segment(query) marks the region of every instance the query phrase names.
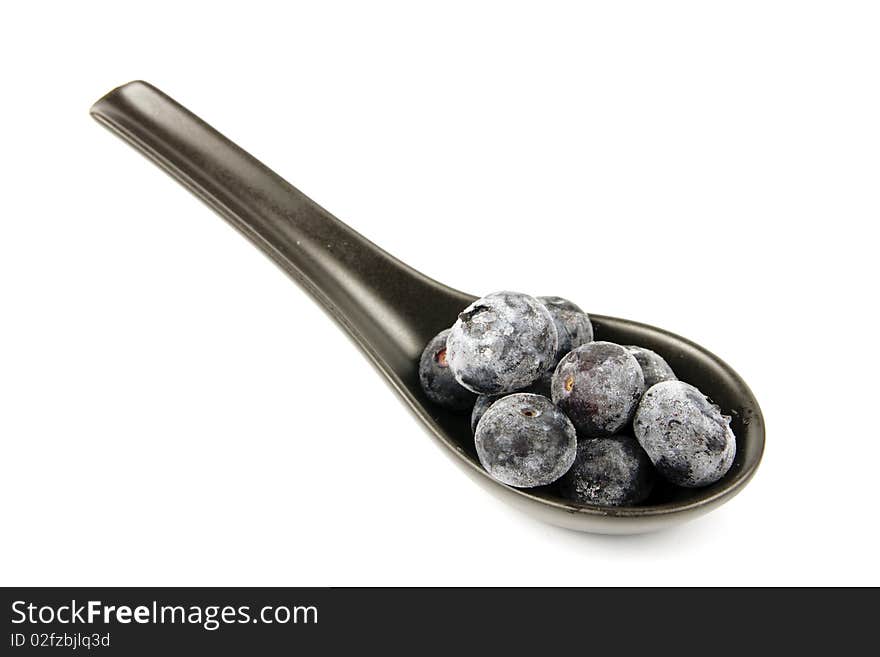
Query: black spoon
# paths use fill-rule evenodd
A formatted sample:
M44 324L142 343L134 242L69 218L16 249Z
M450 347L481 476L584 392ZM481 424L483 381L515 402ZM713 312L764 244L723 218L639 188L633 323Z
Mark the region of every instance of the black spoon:
M680 378L700 388L733 417L732 426L737 438L737 455L733 467L721 481L703 489L681 489L660 484L644 506L608 508L575 505L557 496L552 488L519 490L502 485L487 475L476 458L468 418L447 413L427 400L419 386L418 357L430 337L453 324L458 313L476 298L433 281L388 254L340 221L179 104L149 84L138 80L113 90L91 108L92 116L159 165L237 228L309 292L347 332L459 466L499 498L544 521L577 530L616 534L639 533L669 526L700 516L733 497L752 477L760 461L764 444L764 423L758 404L744 381L724 362L694 343L657 328L617 318L592 315L596 339L648 347L666 358Z

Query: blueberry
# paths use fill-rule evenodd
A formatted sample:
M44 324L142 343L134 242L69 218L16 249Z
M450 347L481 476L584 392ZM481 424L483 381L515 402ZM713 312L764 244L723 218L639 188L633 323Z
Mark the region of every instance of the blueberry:
M472 433L475 433L477 425L482 416L494 402L501 398L514 393L503 393L498 395L482 395L478 396L472 410L471 419L471 425ZM544 376L527 389L520 391L539 395L550 398L550 375Z
M558 343L556 330L549 312L533 297L513 292L499 292L477 300L460 314L447 340L447 359L459 383L476 393L495 394L519 390L530 386L548 369L555 355Z
M551 393L552 377L555 370L555 363L539 377L532 385L527 388L524 392L531 392L535 394L539 394L551 398Z
M499 399L506 395L502 394L500 395L479 395L477 398L472 410L471 419L471 425L472 433L475 434L477 425L482 417L492 404Z
M628 351L619 345L607 342L599 341L580 346L568 354L559 362L552 379L552 399L571 420L582 438L604 437L616 434L628 423L644 390L644 377L637 361Z
M648 349L636 346L627 346L626 348L635 358L641 367L645 380L645 388L648 389L658 382L670 380L678 380L672 369L664 359L658 354Z
M548 310L552 318L558 334L558 347L555 359L556 363L570 351L593 340L593 328L589 316L575 304L561 297L548 296L536 297Z
M654 385L646 392L639 405L634 420L635 436L661 475L674 484L686 487L700 487L716 482L729 470L734 460L736 449L735 437L729 425L730 418L722 414L719 408L695 387L680 381L666 381Z
M529 393L515 393L496 400L484 414L477 427L475 442L479 460L492 477L506 484L517 487L532 487L550 484L562 476L571 466L576 456L577 444L575 428L564 414L547 398Z
M623 434L610 437L579 441L575 462L559 482L560 492L566 497L583 504L613 506L638 504L646 499L650 493L654 482L654 472L650 459L634 438Z
M450 330L447 329L435 336L428 344L421 355L419 369L419 376L422 388L428 398L433 402L451 410L462 411L470 408L476 402L476 395L459 384L456 380L448 363L446 343Z

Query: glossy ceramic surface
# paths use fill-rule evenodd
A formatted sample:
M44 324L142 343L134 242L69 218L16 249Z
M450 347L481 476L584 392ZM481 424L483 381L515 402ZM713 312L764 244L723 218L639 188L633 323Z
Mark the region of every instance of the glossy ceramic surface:
M430 338L453 323L458 313L475 297L450 288L415 271L357 233L176 102L147 83L138 81L116 88L92 106L92 116L160 166L232 224L298 282L339 323L456 464L488 490L506 502L546 522L578 530L614 534L646 532L677 524L705 513L733 497L751 479L760 461L764 445L764 424L759 405L743 380L720 359L688 340L656 328L631 321L591 314L597 339L644 346L664 356L681 379L697 386L733 417L732 427L737 437L737 455L733 467L721 481L703 489L682 489L660 483L645 505L622 508L578 507L555 495L552 489L516 490L488 477L477 461L467 416L451 415L429 402L420 390L417 359Z

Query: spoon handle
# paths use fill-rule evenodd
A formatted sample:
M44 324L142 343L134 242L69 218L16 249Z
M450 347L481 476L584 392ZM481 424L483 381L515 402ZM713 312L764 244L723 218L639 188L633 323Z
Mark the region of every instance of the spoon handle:
M382 360L394 370L401 371L419 354L428 338L454 321L457 312L470 301L470 297L442 285L407 266L347 226L242 149L158 89L142 81L134 81L112 91L92 106L91 115L175 178L239 230L309 292L375 361Z

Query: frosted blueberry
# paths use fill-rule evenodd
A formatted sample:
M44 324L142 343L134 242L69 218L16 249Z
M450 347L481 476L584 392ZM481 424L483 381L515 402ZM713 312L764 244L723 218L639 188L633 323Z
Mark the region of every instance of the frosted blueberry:
M571 467L576 455L577 442L575 428L564 414L545 397L528 393L515 393L496 400L484 414L477 427L475 441L478 456L481 463L491 476L505 484L517 487L533 487L549 484L557 480Z
M558 333L558 347L555 359L556 363L571 350L593 340L593 327L588 315L575 304L561 297L549 296L536 297L548 309Z
M476 431L477 424L487 409L496 401L501 398L514 393L503 393L498 395L482 395L478 396L472 410L471 417L471 424L472 434ZM544 376L527 389L520 391L544 396L550 399L550 376Z
M551 389L552 379L555 369L555 364L542 374L541 377L530 386L523 392L531 392L535 394L540 394L549 398L551 397Z
M447 360L459 383L477 393L496 394L524 389L534 383L550 366L557 350L558 340L553 320L546 308L533 297L515 292L499 292L475 301L459 315L447 340Z
M433 402L451 410L462 411L470 408L476 400L476 395L458 383L448 364L446 342L450 329L441 332L430 341L421 355L419 367L419 375L421 386L427 397Z
M632 417L635 407L644 391L644 376L638 363L628 351L619 345L610 342L598 341L583 345L570 352L559 362L552 379L551 389L553 402L569 417L582 438L611 436L623 429Z
M633 505L644 501L650 493L654 482L654 472L650 459L634 438L623 434L610 437L579 441L575 462L559 482L560 492L565 496L579 503L610 506Z
M635 436L661 475L674 484L686 487L699 487L713 483L723 477L733 463L736 450L735 437L729 425L730 418L726 416L695 387L680 381L665 381L652 386L645 394L638 406L633 425Z
M672 369L664 359L658 354L648 349L636 346L627 346L626 348L635 358L641 367L645 380L645 388L647 389L659 382L670 380L678 380Z

